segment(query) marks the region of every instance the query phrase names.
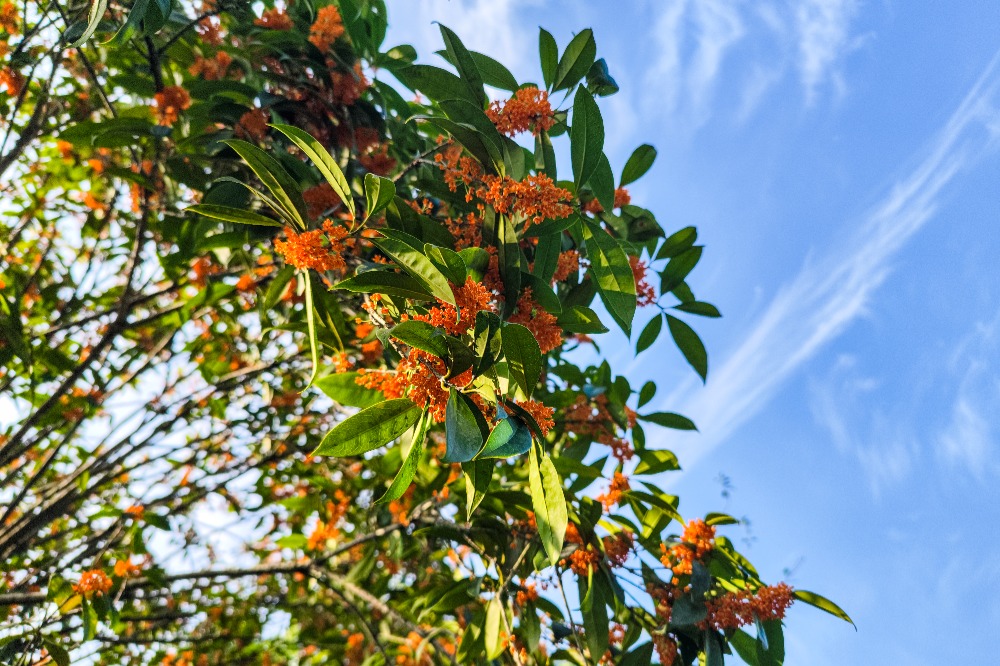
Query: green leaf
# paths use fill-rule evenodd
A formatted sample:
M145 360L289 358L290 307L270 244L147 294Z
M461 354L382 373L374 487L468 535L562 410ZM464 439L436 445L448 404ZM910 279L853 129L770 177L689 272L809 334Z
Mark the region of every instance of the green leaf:
M501 623L504 610L498 597L494 596L487 604L486 609L484 627L484 641L487 660L493 660L500 656L504 651L504 647L501 638Z
M530 398L533 391L539 379L542 367L542 355L537 341L529 329L519 324L506 323L502 329L501 338L503 353L507 361L509 374L514 383L520 388L526 398Z
M107 9L108 0L92 0L89 8L86 27L83 32L70 46L70 48L77 48L86 42L95 32Z
M670 412L656 412L644 415L638 415L638 419L659 425L663 427L681 430L697 430L695 424L689 419L681 415Z
M608 650L609 636L609 619L607 611L607 605L610 600L610 590L606 590L607 585L605 576L599 572L588 579L578 578L578 587L581 598L581 612L584 629L584 636L586 640L591 654L598 654L602 655Z
M632 474L637 475L652 475L661 473L667 471L675 471L680 469L677 457L673 452L666 450L645 450L639 456L641 461Z
M194 213L206 217L233 223L280 228L285 226L280 222L253 212L225 206L208 204L196 204L184 210L188 213Z
M706 524L711 526L724 525L739 524L740 521L732 516L722 513L713 512L706 515L705 520Z
M686 359L704 381L707 379L708 365L707 353L703 344L696 332L684 322L670 315L666 315L670 332L676 344Z
M656 384L651 381L647 381L641 388L639 393L638 406L640 408L646 404L655 396L656 390Z
M540 173L544 173L554 181L557 181L557 164L554 149L548 132L544 131L540 131L535 138L535 170Z
M267 188L291 225L301 230L305 230L305 205L297 184L277 160L256 146L242 140L230 139L221 142L229 146L238 153Z
M652 146L648 144L643 144L634 150L624 166L621 176L620 187L624 187L634 182L644 175L650 169L654 162L657 155L656 149Z
M440 31L446 47L462 81L462 85L468 89L470 100L477 103L482 107L486 100L486 96L483 87L483 80L478 68L470 53L455 33L444 25L439 24Z
M700 603L694 600L690 593L685 593L675 600L672 611L669 626L671 629L683 627L689 627L695 625L705 619L707 615L707 609L704 603Z
M140 28L142 22L146 15L149 8L149 0L136 0L130 10L126 21L110 40L106 43L113 46L119 46L127 42Z
M665 293L670 292L682 284L701 258L703 246L694 246L673 257L664 269L661 275L661 293Z
M411 446L410 451L386 492L373 503L378 505L399 499L409 487L416 473L422 455L425 448L425 437L429 419L426 413L422 411Z
M380 270L373 270L360 273L335 285L333 289L341 289L357 293L378 293L423 301L431 301L435 300L434 296L430 295L424 285L409 275Z
M301 271L299 274L304 281L305 295L305 304L307 319L307 333L309 341L312 368L307 385L312 385L319 371L319 361L320 345L317 334L316 313L316 309L313 291L313 282L312 277L308 271Z
M716 632L706 628L704 635L704 644L705 666L724 666L724 662L723 651L720 639Z
M607 157L602 151L597 167L591 175L588 182L592 191L605 211L610 212L614 207L615 190L613 173Z
M420 419L422 412L414 403L405 398L384 401L367 408L337 424L324 438L314 454L334 457L357 456L380 447L394 440L408 430Z
M587 89L593 94L604 97L612 95L618 92L620 88L614 78L611 76L605 59L601 58L594 62L587 74L586 79Z
M634 277L627 255L616 239L591 220L586 220L584 235L591 272L602 300L609 312L625 333L630 336L632 322L636 308L636 291Z
M352 217L356 217L356 210L350 186L343 172L333 158L317 139L299 128L282 124L271 124L270 126L281 132L297 145L319 170L325 179L350 212Z
M399 81L409 89L422 92L433 100L449 99L469 94L467 87L460 77L444 69L435 66L419 64L397 69L393 73Z
M662 329L663 317L658 314L648 322L641 332L637 341L636 350L636 354L640 353L650 347L656 340Z
M487 272L490 260L490 256L488 252L482 248L478 247L470 247L457 252L467 266L468 276L480 283Z
M471 520L472 514L485 497L492 478L495 462L491 459L481 459L462 464L466 485L466 514L467 520Z
M495 233L497 241L499 269L505 296L503 315L507 318L513 312L520 294L521 286L521 252L517 236L508 215L499 214L495 216Z
M689 301L677 305L672 308L685 312L701 316L716 318L723 316L714 305L708 303L697 301Z
M605 135L604 125L599 108L590 93L581 87L577 91L574 99L572 125L570 129L571 161L576 185L578 189L588 181L598 166L602 157Z
M550 458L543 453L540 461L533 445L530 449L529 464L529 482L532 504L542 544L551 564L555 566L560 559L568 520L568 513L561 479Z
M411 119L424 120L449 134L469 152L483 167L489 173L494 173L498 171L493 150L483 133L471 124L457 122L447 118L436 116L415 116Z
M531 447L532 439L530 429L519 419L513 416L504 415L490 433L481 451L477 452L476 459L507 458L523 455Z
M449 280L453 284L457 286L464 286L468 276L468 270L465 262L460 254L452 250L427 243L423 247L425 255Z
M522 273L521 279L521 283L524 288L530 288L532 292L532 298L546 311L557 316L562 313L562 305L560 299L552 289L547 282L530 273Z
M467 462L475 458L483 445L483 436L475 412L479 410L472 401L466 396L452 387L446 409L446 453L443 460L448 463L461 462Z
M395 185L392 180L368 172L365 177L366 212L365 217L366 221L386 208L393 200L396 194Z
M483 80L483 84L496 88L513 92L517 90L519 86L514 76L503 64L489 56L475 51L470 51L473 60ZM452 65L456 65L452 55L445 50L436 52L443 57Z
M621 657L618 662L618 666L650 666L654 649L654 644L647 642L633 649L629 652Z
M609 330L601 321L598 316L591 308L580 305L574 305L563 310L562 314L558 317L557 322L564 330L572 333L591 334L607 333Z
M554 81L558 65L558 46L553 36L543 28L540 28L539 41L539 50L541 66L545 87L550 89Z
M585 29L579 33L571 40L559 61L554 78L554 85L553 90L557 91L568 88L576 84L588 71L595 61L597 50L596 43L591 29Z
M535 248L534 259L532 270L532 274L548 287L558 266L558 259L561 252L561 235L549 234L540 237Z
M48 638L42 638L43 645L54 663L58 666L70 666L71 662L70 654L65 648Z
M833 602L826 598L818 594L803 590L795 590L793 594L796 599L815 607L850 623L857 628L853 621L846 612Z
M655 259L672 258L691 248L697 239L697 231L695 227L691 226L682 229L674 233L664 241L656 255Z
M399 340L409 346L423 351L443 359L447 359L449 355L449 348L445 334L437 328L429 323L417 320L408 320L397 325L390 330L391 337Z
M388 236L390 230L382 229L383 238L371 239L372 243L381 251L392 259L396 264L424 286L432 295L449 304L456 305L455 298L447 278L439 271L427 257L402 241Z
M384 396L378 391L357 384L356 379L360 376L358 372L340 372L320 378L315 382L315 386L337 403L344 406L363 408L372 406L385 400Z

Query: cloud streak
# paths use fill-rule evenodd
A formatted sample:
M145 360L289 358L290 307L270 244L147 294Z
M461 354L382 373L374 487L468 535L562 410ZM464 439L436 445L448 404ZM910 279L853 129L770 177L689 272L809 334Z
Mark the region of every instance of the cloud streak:
M962 171L997 150L1000 137L993 129L1000 118L1000 53L997 54L910 172L898 181L873 209L863 217L850 239L816 260L808 262L798 275L780 290L736 348L713 370L708 387L700 390L689 384L680 386L662 405L664 409L678 409L695 419L701 429L700 436L678 436L672 445L689 467L723 442L744 422L759 411L798 368L866 311L866 304L888 274L891 259L919 229L933 217L945 187Z

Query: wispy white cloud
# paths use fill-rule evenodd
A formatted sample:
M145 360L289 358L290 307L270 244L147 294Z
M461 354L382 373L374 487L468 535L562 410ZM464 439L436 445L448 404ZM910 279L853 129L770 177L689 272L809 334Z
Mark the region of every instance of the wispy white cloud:
M744 2L740 0L671 0L652 4L657 19L651 23L651 36L657 47L658 57L648 74L648 81L657 91L656 105L661 112L690 127L696 128L711 118L718 94L738 99L736 119L742 121L749 117L768 92L790 72L798 71L807 103L815 102L824 83L830 83L835 91L842 91L845 86L840 70L843 59L859 43L851 29L858 10L858 0L812 0Z
M678 409L694 418L703 432L698 436L678 436L674 445L689 466L721 443L743 422L758 412L785 381L821 348L866 311L866 303L888 274L893 256L934 214L946 185L963 169L996 152L1000 140L988 130L1000 117L1000 56L999 52L931 143L917 165L888 192L876 206L855 225L856 232L844 236L848 239L809 263L776 296L745 335L743 343L736 347L720 365L714 367L706 389L683 384L663 402L664 409Z
M795 18L799 57L799 67L808 103L815 101L817 89L829 76L836 82L839 78L839 74L836 69L837 62L849 48L850 43L849 24L858 8L858 3L854 0L802 0L795 7Z

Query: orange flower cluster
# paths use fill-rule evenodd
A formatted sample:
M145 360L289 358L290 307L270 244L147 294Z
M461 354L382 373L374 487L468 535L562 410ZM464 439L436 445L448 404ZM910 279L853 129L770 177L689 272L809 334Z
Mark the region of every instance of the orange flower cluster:
M619 188L615 189L613 207L617 209L630 204L631 200L630 194L626 188ZM597 215L604 211L603 207L598 200L595 198L583 204L582 209L586 212Z
M155 109L159 124L163 126L170 126L178 120L180 112L189 108L191 104L190 95L183 87L174 85L165 87L154 95Z
M704 629L709 627L719 630L733 629L753 623L757 619L764 621L784 618L786 611L794 601L792 588L783 582L775 586L763 586L754 593L746 591L727 593L706 602L708 616L699 626Z
M205 287L210 276L219 273L222 269L217 265L213 264L209 258L203 256L194 260L191 270L192 274L191 280L192 284L199 288Z
M359 666L363 661L365 656L364 651L364 647L365 637L363 633L352 633L347 637L344 655L345 662L350 666Z
M692 566L694 561L701 561L714 549L715 528L706 524L703 520L695 519L688 522L681 537L681 542L672 546L668 550L665 545L661 544L662 555L660 559L664 565L670 567L676 576L692 573Z
M509 319L510 322L520 324L529 329L537 341L543 354L548 352L562 345L562 328L557 322L557 318L542 308L532 297L531 289L527 288L522 293L518 301L517 310Z
M459 181L468 188L482 177L483 173L482 167L475 159L463 155L463 149L461 145L450 141L445 146L443 152L437 153L434 158L440 169L444 172L443 177L450 190L456 193ZM473 190L469 189L466 195L466 201L471 201L473 197Z
M244 274L239 279L235 286L237 291L241 293L252 293L256 287L256 278L251 274Z
M207 17L199 22L196 29L202 42L207 44L216 46L221 45L223 41L220 29L219 22L209 17Z
M407 357L401 360L394 371L361 369L355 383L382 392L387 399L406 397L419 406L427 407L432 418L439 423L444 422L449 391L442 386L441 379L447 371L444 361L432 355L416 349L411 349Z
M612 567L619 567L624 565L634 545L635 536L634 533L628 530L623 530L615 534L607 536L602 539L605 553Z
M540 402L532 400L528 400L517 404L532 416L538 425L543 436L547 435L550 430L555 424L553 418L555 409L547 406Z
M7 94L12 97L18 96L24 86L25 78L22 74L8 67L0 68L0 91L6 90Z
M102 596L108 593L112 586L112 581L103 571L95 569L86 571L81 575L80 581L72 586L75 593L80 594L89 599L95 596Z
M339 10L336 6L330 5L318 9L317 17L310 29L309 41L321 51L327 51L334 42L344 34L345 30Z
M652 637L655 649L659 658L659 663L663 666L672 666L675 660L678 649L677 643L667 635L653 632Z
M341 489L337 489L333 495L337 502L328 501L326 506L327 514L327 521L319 520L315 528L308 538L307 548L311 550L319 550L324 548L328 540L337 539L340 535L340 531L337 527L347 512L353 500Z
M523 606L528 603L537 600L539 596L535 583L528 583L524 585L523 589L517 591L516 596L516 602L518 606Z
M647 270L647 265L637 257L633 256L629 256L629 260L635 282L637 297L637 305L641 307L655 304L657 300L655 290L646 278Z
M311 217L316 218L328 213L333 209L341 205L342 201L329 184L325 182L321 184L307 189L303 191L303 198L307 206L307 214Z
M570 555L569 562L570 569L579 576L585 578L589 575L591 570L597 566L601 558L598 552L588 545L584 548L579 548Z
M358 340L362 342L360 349L362 356L364 362L370 363L382 357L383 348L381 343L376 337L366 342L363 341L374 333L375 327L369 323L358 323L355 327L355 335Z
M117 560L114 565L114 575L120 578L127 578L140 576L141 568L138 564L133 564L130 559Z
M350 72L331 71L332 92L331 97L333 103L347 106L351 106L360 99L361 95L369 86L369 82L362 71L360 62L357 62Z
M495 100L485 112L500 132L512 137L519 133L530 130L536 136L541 132L549 130L555 123L551 106L548 100L548 93L533 86L527 86L516 91L515 95L502 104Z
M206 80L219 80L224 78L233 59L226 51L218 51L213 58L208 59L198 55L188 71L193 76L199 77Z
M140 505L132 505L124 510L123 513L130 516L135 520L142 520L144 517L145 510L144 506Z
M630 485L627 477L616 471L613 476L608 491L598 496L597 500L601 502L604 507L605 511L610 511L611 508L619 503L622 494L630 489Z
M292 19L285 11L277 8L265 9L261 17L254 20L254 25L275 30L291 30L294 26Z
M368 171L374 174L382 176L387 176L397 167L397 160L388 154L388 145L381 145L358 156L359 163Z
M457 313L455 307L439 299L437 306L430 308L426 315L417 314L413 315L413 319L423 321L440 328L444 328L449 334L459 336L464 334L474 327L477 314L482 311L493 311L493 305L491 301L491 295L483 285L469 277L464 285L452 288L458 308Z
M423 639L419 633L411 631L407 636L403 645L401 645L395 658L395 662L397 666L433 666L433 661L427 648L421 649L423 643Z
M19 24L20 18L17 8L13 2L8 1L0 5L0 28L10 36L15 36L21 33Z
M571 275L579 273L580 267L580 256L578 250L567 250L559 254L556 269L553 275L552 281L553 283L565 281Z
M539 223L546 219L559 219L567 217L572 213L572 208L568 204L572 199L570 192L555 185L554 181L545 174L530 174L521 181L516 181L509 177L486 175L482 179L484 185L476 190L476 195L489 204L499 213L521 213L527 220L526 227L533 223Z
M342 271L346 269L346 264L342 256L343 248L342 240L349 234L344 227L334 226L332 220L325 220L322 230L307 231L300 234L289 228L284 229L288 240L275 239L274 244L276 252L282 255L287 263L304 270L313 269L320 271Z
M269 118L269 112L259 108L254 108L249 111L241 115L234 128L236 136L241 138L248 139L258 142L262 141L266 135L268 130L267 125Z
M611 448L613 456L621 462L625 462L631 459L634 454L632 447L628 440L616 436L616 425L607 406L608 402L606 395L598 395L591 401L584 395L580 394L576 401L565 413L565 421L569 430L578 435L590 437L596 441ZM634 424L630 420L630 426Z
M464 217L446 218L445 223L449 231L456 238L455 247L456 250L460 250L470 247L482 247L482 220L474 213L469 213Z

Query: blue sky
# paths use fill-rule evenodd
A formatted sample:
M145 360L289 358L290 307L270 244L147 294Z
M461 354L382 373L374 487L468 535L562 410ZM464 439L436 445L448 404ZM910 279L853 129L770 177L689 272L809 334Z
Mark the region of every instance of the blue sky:
M686 470L668 479L688 516L721 509L749 518L749 528L731 530L733 539L753 535L748 553L770 580L782 579L832 597L853 615L859 631L807 607L793 608L787 621L788 665L936 664L968 659L983 663L996 651L991 639L1000 617L1000 503L995 489L1000 473L1000 270L1000 83L1000 4L989 0L950 3L832 0L684 0L543 2L523 0L407 0L391 3L390 41L414 44L423 55L441 47L434 19L448 24L471 46L509 63L521 80L538 80L536 26L546 26L564 47L574 32L589 26L623 91L600 102L608 128L608 152L617 170L640 142L655 144L660 156L653 170L631 188L635 202L651 207L667 229L696 224L707 251L693 279L697 293L721 307L723 320L697 322L710 351L710 381L702 388L666 341L632 365L626 352L616 359L634 382L656 378L661 408L690 414L701 427L696 436L650 431L649 443L676 449ZM720 473L731 479L730 498L721 497Z

